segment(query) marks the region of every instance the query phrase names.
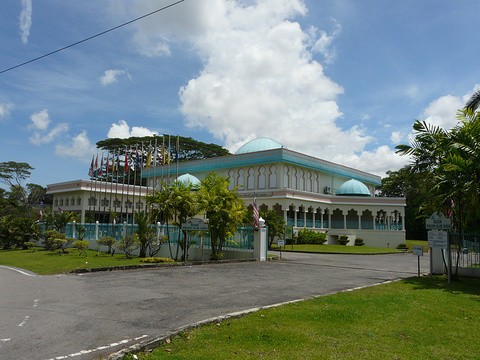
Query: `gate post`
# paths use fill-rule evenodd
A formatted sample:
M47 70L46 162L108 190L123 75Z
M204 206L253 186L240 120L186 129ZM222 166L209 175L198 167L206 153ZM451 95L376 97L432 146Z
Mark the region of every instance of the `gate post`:
M267 257L267 240L265 222L264 218L259 218L259 228L254 230L254 257L262 261L266 261Z

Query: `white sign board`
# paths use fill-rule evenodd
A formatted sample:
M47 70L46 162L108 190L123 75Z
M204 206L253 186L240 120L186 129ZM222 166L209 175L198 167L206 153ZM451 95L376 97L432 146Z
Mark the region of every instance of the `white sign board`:
M423 256L423 247L421 246L413 246L413 255L422 256Z
M277 240L277 244L280 248L281 247L285 245L285 241L283 240Z
M426 229L433 230L435 229L440 230L447 230L451 229L452 225L451 224L451 219L446 217L445 216L442 212L437 211L432 214L429 219L426 219Z
M448 237L448 233L445 231L430 230L432 231L428 231L428 246L432 248L440 248L447 249Z
M205 222L201 219L195 218L191 218L186 221L186 223L182 223L181 226L182 230L189 231L207 231L208 229L208 224L204 223Z

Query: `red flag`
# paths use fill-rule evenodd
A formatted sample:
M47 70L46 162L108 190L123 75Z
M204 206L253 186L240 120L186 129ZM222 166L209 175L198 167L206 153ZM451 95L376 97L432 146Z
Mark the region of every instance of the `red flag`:
M259 226L259 213L258 208L256 203L256 199L254 196L253 207L253 226L254 228L258 228Z
M129 169L128 160L127 153L125 153L125 171L126 173Z
M99 176L102 176L103 175L103 171L104 161L103 156L102 154L101 165L99 171Z
M93 154L92 158L91 165L89 169L88 176L91 177L93 176L94 172L94 157L95 157Z

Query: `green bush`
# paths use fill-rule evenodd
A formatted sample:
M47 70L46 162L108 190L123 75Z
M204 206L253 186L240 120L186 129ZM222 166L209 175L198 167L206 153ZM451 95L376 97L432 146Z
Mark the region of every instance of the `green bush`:
M36 243L30 242L25 242L23 245L24 248L29 249L33 251L36 251L35 244Z
M116 245L117 248L124 252L127 259L131 257L134 250L138 249L140 242L137 237L136 235L130 235L125 237L118 243Z
M297 240L297 244L320 244L320 245L325 243L327 239L327 234L323 232L318 232L308 229L303 229L299 231Z
M97 244L102 246L106 246L108 247L107 252L107 254L111 254L113 256L115 252L114 248L115 242L116 244L116 239L112 237L108 236L103 236L102 238L97 241Z
M143 262L148 263L172 263L176 262L172 259L163 257L145 257L147 258L143 258L139 261Z
M58 238L65 237L65 235L64 234L60 234L58 231L54 230L46 230L42 235L43 239L43 243L45 250L54 250L54 239Z
M217 254L212 254L210 258L210 260L221 260L223 259L223 255L225 254L221 253L215 253Z
M343 235L339 237L337 241L339 244L340 245L348 245L346 244L350 241L349 240L347 235Z
M80 255L82 255L83 254L86 258L87 256L86 248L87 250L91 242L83 240L82 240L78 240L73 243L73 247L78 249Z
M355 244L353 245L357 246L361 246L365 245L365 244L362 238L356 238L355 240Z
M407 244L405 243L400 243L397 247L398 250L407 250Z

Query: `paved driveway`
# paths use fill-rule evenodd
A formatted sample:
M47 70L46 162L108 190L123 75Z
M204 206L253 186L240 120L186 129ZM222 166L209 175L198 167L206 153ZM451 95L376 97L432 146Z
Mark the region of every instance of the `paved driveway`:
M235 263L197 266L165 267L156 269L94 273L79 275L40 276L24 271L0 266L0 360L35 359L72 359L77 360L96 359L141 341L147 341L169 333L174 329L206 319L252 308L334 293L339 291L417 275L417 257L410 254L364 256L311 254L284 254L282 261ZM428 255L421 258L423 271L428 271Z

